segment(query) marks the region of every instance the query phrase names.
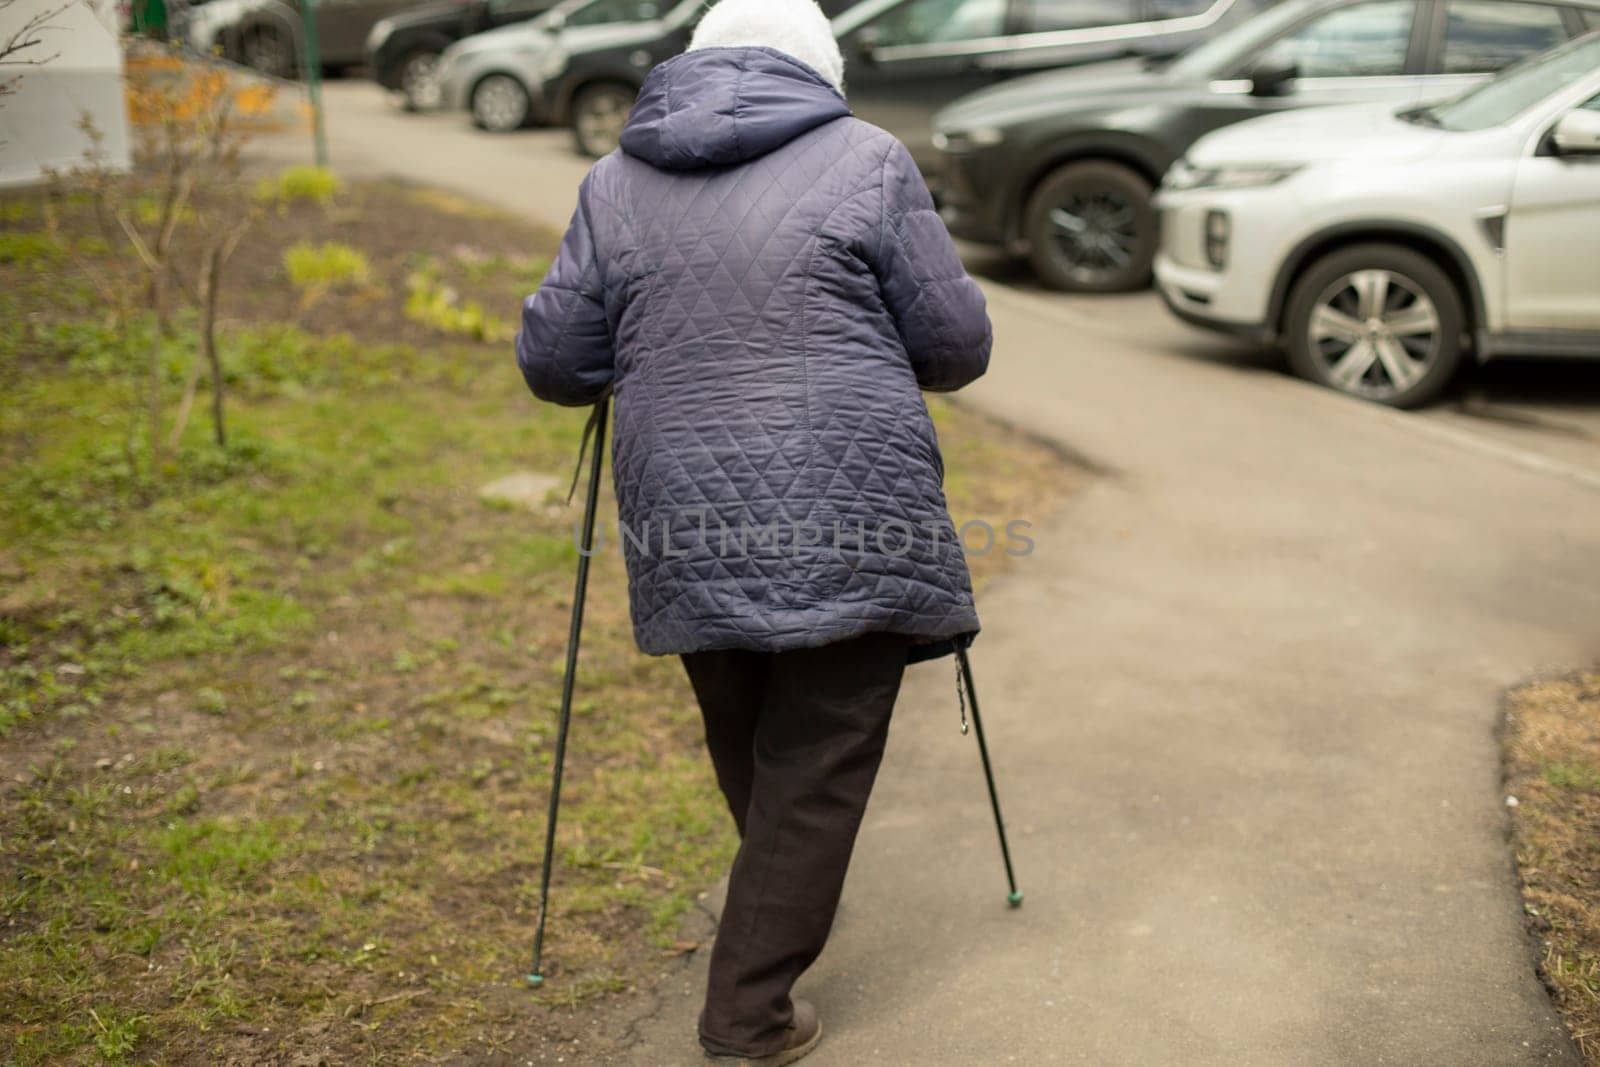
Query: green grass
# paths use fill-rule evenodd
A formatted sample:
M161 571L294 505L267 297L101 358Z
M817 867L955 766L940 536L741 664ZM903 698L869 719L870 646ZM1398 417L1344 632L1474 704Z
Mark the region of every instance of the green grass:
M216 820L197 819L171 823L170 827L154 835L152 843L159 858L157 873L185 892L199 894L217 891L229 892L255 878L277 858L294 835L295 825L278 827L259 824L240 825Z
M1579 762L1557 762L1544 767L1543 776L1548 784L1558 789L1570 790L1582 792L1600 792L1600 766Z
M95 1024L94 1047L106 1060L118 1061L123 1059L137 1047L145 1035L150 1022L149 1016L135 1013L122 1013L110 1008L100 1011L90 1008L90 1014Z

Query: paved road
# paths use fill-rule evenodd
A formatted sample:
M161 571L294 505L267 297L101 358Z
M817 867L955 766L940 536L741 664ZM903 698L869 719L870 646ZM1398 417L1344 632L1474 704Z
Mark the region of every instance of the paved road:
M1465 403L1494 408L1492 421L1450 408L1418 418L1367 406L1292 381L1245 353L1169 322L1147 297L1075 301L989 281L998 342L991 375L970 393L970 402L1087 456L1108 471L1060 515L1037 515L1039 552L984 598L985 633L973 653L1028 904L1008 911L973 742L958 735L951 668L933 664L913 671L830 950L803 984L830 1030L815 1064L1493 1065L1578 1062L1535 975L1506 849L1496 732L1500 691L1533 673L1593 662L1600 650L1600 450L1594 442L1582 379L1492 379ZM440 182L542 218L565 218L579 173L556 133L499 140L474 134L454 117L392 117L364 86L334 86L331 128L339 165ZM704 953L675 976L628 1033L633 1063L696 1062L692 1035ZM1517 414L1568 429L1528 429Z

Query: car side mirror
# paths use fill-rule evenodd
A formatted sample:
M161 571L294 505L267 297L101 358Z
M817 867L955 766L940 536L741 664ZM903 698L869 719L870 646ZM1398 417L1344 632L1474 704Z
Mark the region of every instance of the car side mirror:
M558 34L565 30L567 20L564 12L552 11L544 22L544 29L551 34Z
M877 29L869 27L861 30L856 37L856 49L862 61L870 65L875 65L878 61L878 52L881 45L880 33Z
M1293 62L1284 64L1267 64L1253 69L1249 76L1251 95L1257 97L1276 97L1286 95L1290 86L1300 75L1299 66Z
M1553 131L1552 142L1556 154L1565 157L1600 156L1600 112L1580 109L1569 112L1558 123Z

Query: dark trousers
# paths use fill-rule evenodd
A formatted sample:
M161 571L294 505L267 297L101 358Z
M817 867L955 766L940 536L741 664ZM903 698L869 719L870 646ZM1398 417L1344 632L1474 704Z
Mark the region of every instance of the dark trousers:
M879 767L911 640L904 636L873 634L827 647L779 653L712 651L684 655L684 663L702 710L709 753L742 840L730 876L727 900L711 957L706 1005L699 1024L702 1044L712 1052L758 1056L781 1049L792 1015L791 988L822 951L833 921L856 835Z

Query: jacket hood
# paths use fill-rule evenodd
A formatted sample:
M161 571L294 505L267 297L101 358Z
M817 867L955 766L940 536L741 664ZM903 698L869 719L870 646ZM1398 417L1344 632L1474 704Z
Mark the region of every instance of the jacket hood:
M648 76L621 137L622 150L663 170L690 170L743 163L765 155L818 126L851 113L843 97L820 74L798 60L771 48L709 48L684 54L658 65Z

